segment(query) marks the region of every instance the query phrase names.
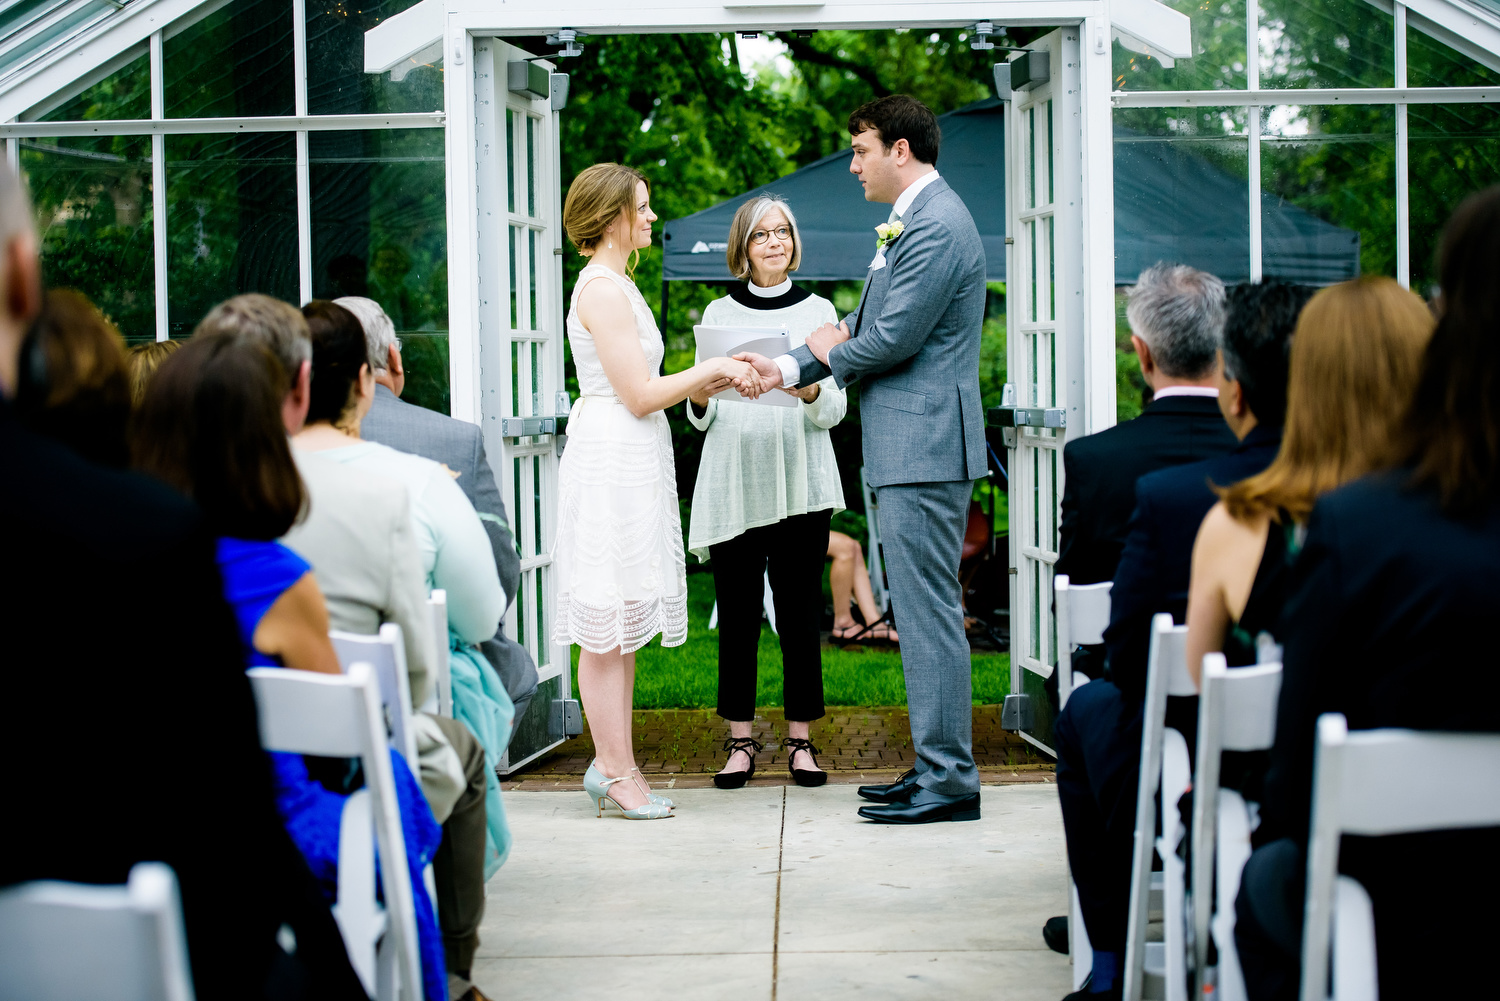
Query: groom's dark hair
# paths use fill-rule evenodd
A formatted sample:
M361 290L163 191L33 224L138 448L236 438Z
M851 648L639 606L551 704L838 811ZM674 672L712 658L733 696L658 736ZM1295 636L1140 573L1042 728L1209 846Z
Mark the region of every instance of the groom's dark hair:
M872 129L879 133L884 149L889 150L897 140L906 139L914 158L925 164L936 166L941 139L941 130L935 115L924 103L910 96L898 94L884 97L868 102L858 108L848 118L849 135L855 136Z

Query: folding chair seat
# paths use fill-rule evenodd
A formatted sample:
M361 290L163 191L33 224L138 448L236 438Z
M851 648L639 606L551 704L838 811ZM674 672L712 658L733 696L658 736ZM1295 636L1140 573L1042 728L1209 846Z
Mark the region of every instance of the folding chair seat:
M341 676L274 668L252 668L248 672L258 705L262 746L268 751L361 759L366 786L348 797L340 824L337 902L333 909L352 964L368 993L379 1001L422 1001L423 990L414 900L387 738L374 673L367 663L355 663ZM377 848L384 907L376 899Z
M1109 622L1111 582L1072 586L1069 575L1059 575L1054 578L1055 613L1058 635L1059 706L1065 705L1074 690L1091 679L1072 673L1072 650L1074 646L1100 644ZM1092 970L1092 949L1081 913L1076 886L1069 876L1069 951L1073 961L1074 989L1080 989Z
M1191 781L1191 765L1185 740L1179 732L1164 725L1168 696L1195 696L1198 692L1186 667L1186 626L1175 626L1170 615L1161 612L1152 619L1146 695L1143 709L1141 758L1128 919L1123 994L1126 1001L1140 1001L1144 997L1186 1001L1188 966L1187 958L1186 873L1175 848L1185 834L1176 805ZM1153 850L1163 863L1160 878L1164 932L1163 943L1146 943L1153 883ZM1162 835L1156 836L1157 792L1161 797Z
M1373 911L1368 893L1358 881L1338 874L1341 835L1381 836L1432 831L1500 826L1500 734L1472 734L1384 729L1350 732L1344 715L1328 713L1318 719L1303 940L1301 1001L1375 1001L1377 994L1377 959ZM1332 995L1328 990L1331 961ZM1454 957L1454 963L1474 959Z
M370 665L377 683L379 696L391 745L401 753L415 774L417 767L415 735L411 721L412 709L403 635L400 626L386 622L375 636L333 631L329 635L342 667L347 673L354 663L364 663Z
M428 605L432 623L435 651L435 672L433 697L429 701L435 700L435 705L429 709L425 704L423 709L448 718L454 717L451 673L449 661L448 627L446 593L445 589L434 589L429 596Z
M1229 669L1222 653L1211 653L1203 660L1192 826L1192 913L1194 956L1200 992L1207 986L1210 933L1217 948L1217 998L1221 1001L1244 1001L1246 994L1233 937L1236 898L1243 868L1250 855L1251 820L1248 806L1238 792L1220 788L1221 756L1224 751L1246 752L1268 750L1274 742L1276 713L1282 676L1280 662Z
M101 1001L194 1001L177 880L171 867L159 862L141 862L132 867L124 886L103 886L54 881L33 881L0 891L0 1001L71 1001L80 997Z
M773 632L777 633L775 617L774 599L769 578L769 572L764 573L763 582L762 611ZM718 622L718 604L716 600L710 613L709 629L716 629Z

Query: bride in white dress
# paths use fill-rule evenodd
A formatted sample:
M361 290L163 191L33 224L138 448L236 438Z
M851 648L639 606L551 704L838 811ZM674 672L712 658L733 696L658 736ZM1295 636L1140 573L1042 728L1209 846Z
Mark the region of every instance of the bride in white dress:
M751 365L728 358L709 359L683 372L661 376L664 345L651 311L630 277L635 258L653 242L648 182L638 170L617 164L598 164L582 172L570 186L562 218L568 237L589 262L578 276L566 325L581 393L569 417L567 446L559 465L559 507L553 567L558 607L553 640L580 646L579 689L597 756L585 778L585 787L600 813L610 801L632 820L670 817L671 801L652 793L636 765L631 730L636 651L660 633L665 647L683 644L687 631L685 564L671 439L664 409L691 396L759 384Z

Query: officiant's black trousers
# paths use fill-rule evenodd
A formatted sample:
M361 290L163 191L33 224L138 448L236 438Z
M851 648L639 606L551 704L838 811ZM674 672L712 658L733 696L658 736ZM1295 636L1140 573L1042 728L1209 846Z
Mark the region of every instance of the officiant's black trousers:
M770 525L750 529L739 536L710 547L710 563L714 577L719 619L719 676L718 715L730 721L751 721L755 717L758 643L760 638L765 576L768 572L783 662L785 719L804 723L824 716L819 621L823 606L822 573L827 551L831 512L826 510L786 518Z

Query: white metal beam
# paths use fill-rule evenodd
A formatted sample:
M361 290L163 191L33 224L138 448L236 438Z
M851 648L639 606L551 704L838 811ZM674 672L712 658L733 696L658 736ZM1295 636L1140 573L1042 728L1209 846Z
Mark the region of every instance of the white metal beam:
M379 24L365 33L364 69L366 73L381 73L394 70L431 48L443 38L446 21L446 0L422 0L417 4ZM442 50L439 46L436 57L441 58Z
M1127 49L1151 56L1170 69L1177 59L1189 58L1193 55L1191 43L1191 22L1188 16L1165 6L1155 0L1111 0L1109 14L1114 36Z
M202 118L107 120L95 120L60 122L0 122L0 137L51 137L246 133L273 132L432 128L443 128L446 116L444 112L422 113L245 117L237 118Z
M1470 0L1403 0L1407 11L1407 22L1410 26L1495 71L1500 71L1500 15ZM1373 5L1389 13L1394 13L1392 0L1367 0Z
M133 0L92 28L65 42L0 83L0 122L22 117L33 107L70 88L76 80L96 71L103 64L110 63L126 51L138 46L156 32L204 4L206 0Z
M1115 108L1164 107L1236 107L1290 105L1302 107L1332 105L1470 104L1500 102L1500 87L1409 87L1405 88L1362 88L1221 90L1114 92L1111 99Z

